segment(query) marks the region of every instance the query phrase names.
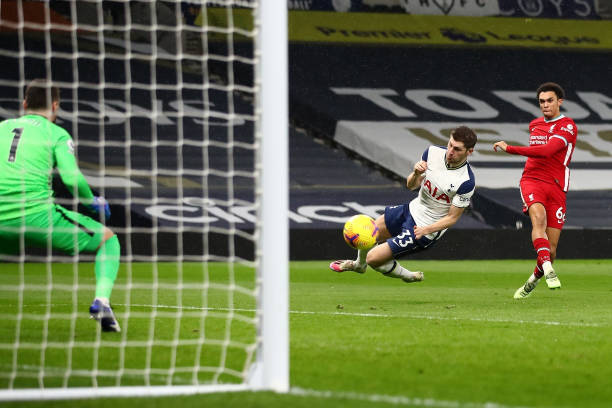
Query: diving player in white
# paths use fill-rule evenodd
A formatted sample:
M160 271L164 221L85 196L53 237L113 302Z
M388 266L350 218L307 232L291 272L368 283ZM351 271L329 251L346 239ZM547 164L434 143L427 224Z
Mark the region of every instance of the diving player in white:
M412 272L397 263L395 259L429 248L437 242L449 227L455 224L469 205L475 188L475 179L471 168L467 160L469 155L473 153L477 138L476 134L467 126L461 126L452 130L447 147L431 146L424 152L420 161L415 164L413 172L407 177L407 187L412 190L420 188L419 195L408 204L386 207L384 214L376 218L376 225L379 229L378 244L369 250L358 250L357 260L339 260L331 263L330 268L337 272L352 271L364 274L368 265L385 276L401 279L406 282L415 282L424 280L424 273L419 271Z

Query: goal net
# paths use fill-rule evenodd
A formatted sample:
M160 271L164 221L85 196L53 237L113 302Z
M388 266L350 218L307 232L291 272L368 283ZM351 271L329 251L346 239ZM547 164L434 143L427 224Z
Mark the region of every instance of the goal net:
M0 254L0 400L179 394L236 390L271 389L282 392L288 389L288 271L287 64L286 9L278 2L248 0L183 1L0 1L0 63L4 69L0 82L0 120L23 116L24 88L33 78L47 79L60 89L60 109L56 123L72 134L78 164L95 194L107 198L112 214L106 225L118 236L121 246L121 262L110 300L122 332L106 333L88 316L96 281L94 270L95 253L66 254L50 248L30 248L21 240L18 252ZM83 209L53 173L55 201L71 211Z

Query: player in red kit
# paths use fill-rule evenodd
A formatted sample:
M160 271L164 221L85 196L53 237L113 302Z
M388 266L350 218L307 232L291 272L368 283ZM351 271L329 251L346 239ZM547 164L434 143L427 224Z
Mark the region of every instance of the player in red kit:
M533 273L524 285L515 291L514 298L521 299L528 297L544 275L549 289L561 288L561 283L552 266L556 254L556 250L566 215L566 195L569 185L570 174L569 165L576 143L578 129L573 120L559 112L564 98L564 90L556 83L548 82L541 85L537 90L537 98L543 117L535 119L529 125L530 139L527 147L509 145L503 141L496 142L493 146L495 151L502 150L510 154L517 154L527 157L520 184L520 190L525 212L529 215L532 225L532 241L537 254L537 263Z

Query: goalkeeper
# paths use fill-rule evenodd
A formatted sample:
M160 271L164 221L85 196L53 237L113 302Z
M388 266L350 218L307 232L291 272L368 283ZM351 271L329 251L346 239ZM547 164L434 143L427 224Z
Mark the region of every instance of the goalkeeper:
M99 217L110 218L110 208L104 198L94 196L79 168L74 153L74 143L68 132L54 123L59 109L59 89L38 78L27 86L23 103L26 114L22 117L0 121L0 217L0 254L14 254L20 252L22 239L25 247L47 247L50 242L52 248L72 255L81 252L96 253L95 262L96 287L94 300L89 309L91 317L99 321L103 331L120 332L120 327L110 306L109 300L119 267L120 245L117 236L100 222L79 213L70 211L54 202L51 186L52 172L56 167L62 181L79 202Z

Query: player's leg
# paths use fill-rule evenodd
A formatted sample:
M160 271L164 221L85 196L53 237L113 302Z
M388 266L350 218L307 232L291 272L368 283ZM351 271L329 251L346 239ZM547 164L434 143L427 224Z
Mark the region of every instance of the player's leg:
M91 317L99 321L103 330L119 332L120 328L110 304L110 298L115 281L118 273L120 257L120 245L117 236L108 228L104 226L102 242L96 247L92 245L83 249L83 251L90 252L96 252L95 265L96 284L95 297L89 309Z
M560 236L561 232L561 228L547 227L547 235L549 240L550 246L550 262L542 265L542 267L545 278L547 284L550 289L556 289L561 288L561 283L556 272L555 271L552 266L552 263L556 257L556 250Z
M529 215L532 225L532 242L537 253L538 265L543 265L544 262L551 262L550 251L550 244L547 233L547 213L544 204L537 202L529 207Z
M377 271L388 277L395 278L399 278L408 283L416 282L424 280L424 274L420 271L410 271L399 264L394 258L394 252L393 248L389 242L395 238L390 238L385 242L375 247L367 253L367 264Z
M538 262L541 266L547 284L550 289L557 289L561 287L561 283L555 271L552 266L552 264L556 256L556 251L562 229L564 225L566 217L566 195L557 185L548 184L544 186L547 199L545 206L546 214L546 233L548 248L548 254L544 253L544 256L548 255L548 259L542 259L538 255Z
M546 204L548 199L545 183L540 183L530 180L521 180L520 185L520 193L524 206L523 210L530 218L532 226L531 238L538 257L538 264L541 265L545 261L550 261L550 246L546 232L548 214L547 216Z
M384 221L386 234L381 238L386 238L386 242L380 244L369 251L366 258L367 264L377 271L388 277L399 278L406 282L411 282L422 281L424 277L423 273L419 271L413 272L400 265L396 260L403 256L423 249L431 242L427 239L423 239L418 243L414 237L414 228L415 224L409 209L409 205L405 204L400 206L393 206L385 208Z
M520 192L524 207L523 211L530 217L532 228L531 236L533 245L537 255L536 265L533 272L525 283L515 291L514 298L521 299L528 297L537 285L540 279L546 272L553 273L550 253L551 247L547 234L548 216L546 207L547 197L543 184L527 180L521 180L520 185Z
M551 288L560 287L560 283L552 267L551 248L550 238L547 232L549 230L548 225L548 214L545 206L541 203L534 203L529 209L529 215L533 226L532 233L532 242L537 255L536 269L534 271L534 276L540 278L540 270L546 278L547 282Z
M537 254L537 258L536 265L533 272L525 283L515 291L514 298L519 299L527 298L535 288L544 274L543 264L547 261L547 268L550 272L550 245L546 231L547 219L546 210L543 204L539 202L534 202L528 207L528 212L532 225L532 243ZM534 193L530 193L532 197Z
M108 304L119 268L120 252L120 245L117 236L109 228L105 227L102 241L97 248L85 248L84 251L92 252L96 252L95 265L96 285L95 298L101 300L104 304Z
M365 273L367 267L367 263L366 261L367 255L372 248L365 250L358 250L356 260L339 260L335 261L330 264L330 269L336 272L353 271L359 273ZM385 216L381 214L375 221L377 227L379 231L378 237L377 239L378 243L383 242L391 236L387 228L385 221Z
M561 229L557 228L547 227L546 232L549 240L550 246L550 252L551 262L553 262L553 264L556 257L556 252L561 233Z
M556 249L559 239L561 230L556 228L546 228L546 233L550 247L550 261L546 264L546 270L539 257L533 272L523 286L517 289L514 295L514 298L521 299L528 297L535 288L543 276L546 276L547 285L552 289L556 289L561 287L561 283L552 266L552 264L556 256Z
M53 227L53 246L68 253L83 252L96 253L95 262L96 287L94 300L89 310L91 317L101 322L102 330L117 332L121 329L110 306L110 297L119 268L120 256L120 246L117 236L107 227L95 220L79 213L67 210L58 205L54 208L56 216Z

